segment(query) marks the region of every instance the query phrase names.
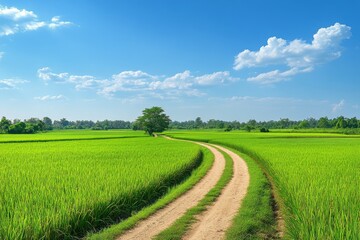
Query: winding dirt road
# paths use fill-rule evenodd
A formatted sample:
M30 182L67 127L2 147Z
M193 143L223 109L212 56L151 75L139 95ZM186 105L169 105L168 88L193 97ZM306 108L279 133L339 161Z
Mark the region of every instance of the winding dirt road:
M226 230L230 227L233 219L241 205L241 203L247 192L250 180L250 178L247 166L244 160L240 158L237 154L223 147L216 145L212 145L228 154L232 159L234 163L234 173L232 179L222 191L222 193L214 203L204 213L197 217L197 221L182 239L197 240L208 240L215 239L213 240L224 239Z
M230 155L234 162L234 175L228 185L223 189L222 193L214 203L202 214L198 218L199 221L193 225L191 229L184 239L222 239L226 230L231 224L233 218L239 209L241 201L246 194L249 183L249 175L247 167L244 161L236 154L220 146L194 142L209 149L215 156L214 164L204 177L191 189L162 209L159 210L148 218L140 222L133 228L127 231L116 239L121 240L130 239L143 240L152 238L170 226L190 208L196 205L216 184L219 180L225 168L225 160L223 155L215 148L219 148Z

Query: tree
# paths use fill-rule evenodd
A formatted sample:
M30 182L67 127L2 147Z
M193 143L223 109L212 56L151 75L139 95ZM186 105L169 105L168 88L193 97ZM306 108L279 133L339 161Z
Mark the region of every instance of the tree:
M269 130L267 128L263 127L261 129L260 127L260 132L269 132Z
M11 125L11 121L7 119L5 118L7 117L2 117L1 121L0 122L0 133L8 133L10 125Z
M345 128L347 127L347 123L346 119L342 116L341 116L337 118L336 126L334 127L339 128Z
M197 117L195 120L195 128L201 128L203 124L203 122L200 117Z
M21 134L25 132L26 124L23 122L19 122L15 124L14 124L9 127L9 131L7 131L11 134Z
M52 120L48 117L44 117L42 121L43 121L45 130L51 130L53 129L53 125Z
M66 118L62 118L61 120L60 118L60 124L62 128L66 128L70 123Z
M358 121L356 117L352 117L354 118L350 118L348 121L348 126L346 127L351 128L356 128L360 127L358 125Z
M318 124L317 127L320 128L327 128L331 127L329 120L327 117L322 117L318 120Z
M151 108L147 108L143 110L143 115L138 117L136 121L136 124L147 133L151 136L152 136L154 132L162 132L169 127L170 121L171 121L169 117L165 114L163 109L160 107L155 106Z
M303 129L306 128L310 128L310 124L308 120L306 119L304 120L303 120L299 123L298 127Z

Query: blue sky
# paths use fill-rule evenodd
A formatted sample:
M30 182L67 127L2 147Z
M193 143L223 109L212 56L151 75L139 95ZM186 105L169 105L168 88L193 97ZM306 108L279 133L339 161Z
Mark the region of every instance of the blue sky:
M325 116L334 117L341 115L349 117L360 117L360 30L360 1L301 1L289 3L289 1L90 1L65 1L0 1L0 115L19 119L48 116L53 119L66 118L71 120L84 119L100 120L107 119L134 120L145 107L161 106L173 120L190 120L199 116L206 120L213 118L217 119L246 121L250 119L265 120L285 118L300 119Z

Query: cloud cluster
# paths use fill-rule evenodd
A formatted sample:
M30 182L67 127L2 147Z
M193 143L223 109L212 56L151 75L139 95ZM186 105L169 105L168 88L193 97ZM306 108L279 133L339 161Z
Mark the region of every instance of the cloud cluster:
M120 92L135 92L144 94L145 92L154 97L160 97L165 95L170 96L188 95L189 96L200 96L205 94L200 91L196 88L203 86L206 86L238 80L237 78L231 77L229 72L216 72L209 74L197 76L193 76L190 71L187 70L169 77L154 75L141 71L125 71L112 75L112 77L107 79L97 79L96 77L88 75L72 75L68 73L53 73L49 67L45 67L38 70L38 77L43 80L48 84L49 82L60 83L69 83L74 85L77 90L86 89L92 89L96 90L98 94L109 97L113 96Z
M0 79L0 89L15 89L20 85L28 82L29 81L18 79Z
M313 35L313 39L311 43L308 43L300 39L296 39L291 41L287 41L281 38L273 37L269 38L266 45L261 47L258 51L251 51L247 49L241 52L236 56L233 68L236 70L241 70L245 68L266 67L276 66L280 68L285 66L289 69L283 70L275 69L271 71L261 73L256 76L250 77L246 80L253 82L262 83L262 84L273 83L286 80L298 74L312 71L315 66L335 59L341 56L340 44L342 40L350 38L351 34L351 28L343 24L337 23L327 28L321 28Z
M44 28L55 29L62 26L71 25L72 23L68 21L62 21L59 16L55 16L49 21L45 21L39 20L38 16L32 11L29 11L25 9L19 9L15 7L0 6L0 17L1 21L0 30L0 36L5 36L12 35L19 32L32 31L36 30L40 28Z
M45 96L34 97L35 100L46 101L56 100L60 100L65 99L65 96L61 95L52 95L54 96L49 95L45 95Z

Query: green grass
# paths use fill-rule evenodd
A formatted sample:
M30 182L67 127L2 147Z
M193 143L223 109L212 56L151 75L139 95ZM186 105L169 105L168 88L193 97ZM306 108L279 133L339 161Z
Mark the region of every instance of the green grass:
M37 142L58 141L81 140L104 139L109 139L141 137L148 137L143 131L121 130L96 130L98 131L90 130L54 130L54 131L35 133L37 134L0 134L0 143L12 143Z
M204 158L203 162L200 167L194 170L189 178L181 184L171 188L167 194L152 205L141 210L141 211L125 220L108 228L103 230L99 233L91 234L86 239L93 240L111 240L115 238L121 234L125 231L131 228L139 221L145 219L158 210L164 207L172 201L181 196L185 192L189 190L202 178L203 178L214 162L214 158L211 152L207 149L203 147L204 154Z
M168 192L168 189L183 181L202 163L202 154L199 146L185 142L169 141L161 138L137 137L138 138L85 140L77 141L62 141L11 143L0 143L0 239L72 239L76 236L80 237L91 231L129 217L144 207L151 204ZM105 137L97 132L93 133L89 131L79 132L64 131L58 134L46 135L45 139L77 138L85 136ZM105 135L122 136L118 130L112 133L106 131ZM42 139L43 134L37 135L31 135L36 139ZM128 131L122 135L130 135L135 133ZM12 136L16 140L22 140Z
M195 206L186 211L186 213L178 219L168 228L163 231L154 238L160 240L178 240L182 239L182 237L190 227L192 223L196 222L196 216L201 213L205 211L209 205L215 201L221 193L222 190L227 184L231 179L233 175L233 162L231 158L225 153L219 150L224 155L225 159L225 168L219 180L215 186L211 189L199 203Z
M274 201L271 190L271 186L268 180L256 162L252 158L247 155L233 149L232 150L244 159L247 164L250 176L250 182L247 193L237 214L234 219L231 227L226 231L226 240L255 239L273 239L277 238L277 233L275 216L273 211Z
M197 139L234 147L254 158L273 180L281 201L281 209L285 215L286 231L286 238L295 239L357 239L360 235L360 193L359 189L360 183L360 137L337 134L301 133L245 133L233 132L229 133L181 132L168 132L173 136L183 138Z

